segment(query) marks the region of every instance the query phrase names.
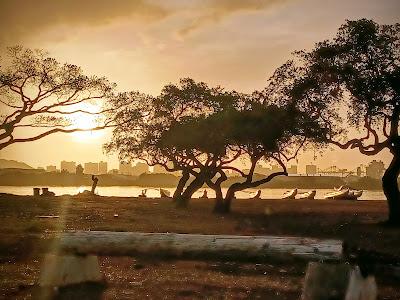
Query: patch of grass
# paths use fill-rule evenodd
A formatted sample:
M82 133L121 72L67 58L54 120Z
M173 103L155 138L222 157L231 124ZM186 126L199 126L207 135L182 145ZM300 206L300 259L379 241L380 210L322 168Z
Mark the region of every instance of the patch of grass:
M89 230L155 232L250 235L271 235L302 236L348 240L364 248L389 253L397 253L400 248L399 230L375 225L386 218L387 210L386 203L382 201L355 202L349 203L337 201L308 201L244 200L234 200L231 214L223 216L212 214L213 200L193 199L188 208L177 210L171 201L109 197L84 198L60 197L50 199L0 195L0 217L2 221L0 228L0 271L7 280L0 282L0 296L9 295L5 298L30 298L33 294L31 285L37 281L41 263L41 256L54 246L47 232L70 230ZM305 268L304 263L293 261L285 265L281 262L270 261L261 263L244 261L230 262L218 261L218 257L213 257L214 261L178 261L157 256L153 258L141 258L134 263L133 257L100 257L102 271L107 278L108 286L103 295L107 299L133 298L142 299L150 297L156 299L197 298L227 299L248 298L273 299L299 299ZM400 299L399 285L378 277L380 299ZM60 219L37 219L37 215L60 215ZM28 287L20 290L21 283ZM14 291L12 295L7 291ZM114 218L116 212L119 216Z
M37 233L44 232L46 228L43 223L42 223L38 220L33 220L31 221L26 223L25 226L24 232L29 233Z

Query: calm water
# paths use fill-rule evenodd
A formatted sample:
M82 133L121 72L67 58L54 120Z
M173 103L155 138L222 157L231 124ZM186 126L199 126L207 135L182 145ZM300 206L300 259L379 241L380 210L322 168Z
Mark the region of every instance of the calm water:
M104 196L135 197L139 195L144 188L135 186L111 186L109 187L98 187L96 190L97 194ZM19 195L32 195L33 186L0 186L0 193L9 193ZM80 186L78 187L49 187L49 190L55 192L56 195L61 195L68 194L73 195L85 190L90 190L91 186ZM262 189L261 196L264 199L280 199L287 189ZM385 200L385 197L382 191L365 190L359 200ZM249 189L236 194L236 198L248 198L254 196L258 189ZM155 188L147 188L147 196L152 197L159 197L160 195L159 190ZM317 189L316 199L321 199L326 193L334 191L329 189ZM194 194L194 198L199 197L203 194L204 189L201 189ZM210 197L214 197L215 193L211 189L207 189L208 195ZM163 188L171 192L171 196L175 189L173 188ZM299 190L299 192L307 192L307 190ZM227 188L222 191L226 193Z

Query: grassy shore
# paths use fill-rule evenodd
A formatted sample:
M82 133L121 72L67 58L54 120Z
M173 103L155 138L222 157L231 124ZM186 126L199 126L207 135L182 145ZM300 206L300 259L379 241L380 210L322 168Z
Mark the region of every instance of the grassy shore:
M400 230L377 225L388 214L385 201L285 200L235 200L230 215L212 215L213 200L193 199L188 209L176 209L170 199L102 197L85 198L73 197L38 198L23 196L0 195L1 236L0 245L0 298L25 298L35 294L42 256L51 246L32 237L38 234L50 235L55 232L70 230L97 230L218 234L301 236L347 240L353 246L394 256L400 255ZM107 279L108 287L103 295L104 299L194 299L198 298L227 299L298 299L301 292L302 282L306 266L304 262L285 264L280 263L260 264L241 262L156 260L135 259L128 257L101 257L101 268ZM399 282L394 278L378 275L379 299L400 299ZM40 219L39 215L57 215L61 217L52 219Z

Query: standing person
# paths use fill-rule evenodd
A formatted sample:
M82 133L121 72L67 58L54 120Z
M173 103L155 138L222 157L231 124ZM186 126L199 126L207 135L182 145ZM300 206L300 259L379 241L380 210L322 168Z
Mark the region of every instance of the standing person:
M207 190L204 190L203 195L199 198L204 199L208 199L208 197Z
M95 192L95 189L97 185L98 181L98 178L96 176L92 175L92 182L93 180L91 192L94 196Z
M256 200L261 199L261 190L258 190L257 193L252 199Z

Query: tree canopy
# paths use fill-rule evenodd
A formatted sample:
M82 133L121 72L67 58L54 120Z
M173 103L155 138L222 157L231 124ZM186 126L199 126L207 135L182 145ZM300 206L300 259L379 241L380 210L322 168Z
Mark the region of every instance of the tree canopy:
M178 186L175 196L178 202L186 203L193 193L204 184L204 173L208 172L208 165L219 158L196 148L184 147L170 147L166 139L170 131L178 128L178 124L187 122L191 118L201 118L222 110L227 106L238 105L241 100L241 95L235 92L226 92L220 87L212 88L202 82L196 82L188 77L180 80L179 85L170 84L165 86L159 96L155 97L148 96L138 93L132 93L125 99L132 104L132 108L122 110L116 118L124 125L114 128L112 141L104 146L107 151L117 151L121 160L143 159L151 166L160 165L170 171L181 171L183 175ZM191 133L175 135L174 145L195 143L197 138L204 138L199 131L191 131ZM191 180L193 180L184 191L184 186Z
M12 144L37 140L50 134L58 132L68 132L103 129L111 124L113 120L107 119L103 113L108 112L106 100L113 97L114 84L110 83L106 78L84 75L82 70L78 66L66 63L62 64L42 50L32 50L17 46L8 49L8 55L2 62L0 69L0 150ZM94 115L101 117L101 122L91 128L80 128L74 125L73 116L77 114ZM89 110L84 104L93 103L100 108L95 111ZM20 130L24 128L30 128L30 135L21 137Z
M389 222L393 224L400 224L400 195L397 181L400 171L400 141L399 134L400 98L400 24L388 25L380 25L370 20L362 19L354 21L348 21L340 27L335 38L316 44L315 48L309 52L303 51L298 52L295 58L289 61L278 69L272 81L284 95L283 99L291 99L299 108L312 107L320 116L320 122L325 123L331 129L327 137L329 142L343 149L357 149L364 155L374 155L387 148L393 155L393 160L383 176L383 188L389 204ZM365 135L360 137L347 129L352 128L364 131ZM343 116L338 113L342 111L347 111L347 115Z
M296 156L299 150L311 141L321 141L326 135L323 128L314 120L291 104L279 106L267 103L258 92L251 95L240 94L234 91L226 91L219 87L211 88L204 83L198 83L190 79L186 78L181 80L179 86L166 85L159 96L146 98L147 102L138 98L139 94L135 94L136 98L131 98L132 102L143 103L140 110L136 105L133 111L126 111L121 117L126 120L120 121L123 125L115 127L112 141L105 146L108 151L117 151L122 159L145 159L149 165L162 165L169 171L182 171L183 175L175 196L177 200L186 205L192 194L204 184L207 184L216 191L217 199L221 210L228 211L235 192L264 183L279 175L287 175L285 163ZM272 160L281 165L282 171L261 180L253 180L255 166L262 160L267 162ZM244 181L232 186L225 202L222 198L221 184L227 179L226 172L229 170L242 177ZM252 166L247 174L235 165L237 160L244 160ZM137 111L141 111L141 118L137 117ZM184 188L192 177L192 181Z

